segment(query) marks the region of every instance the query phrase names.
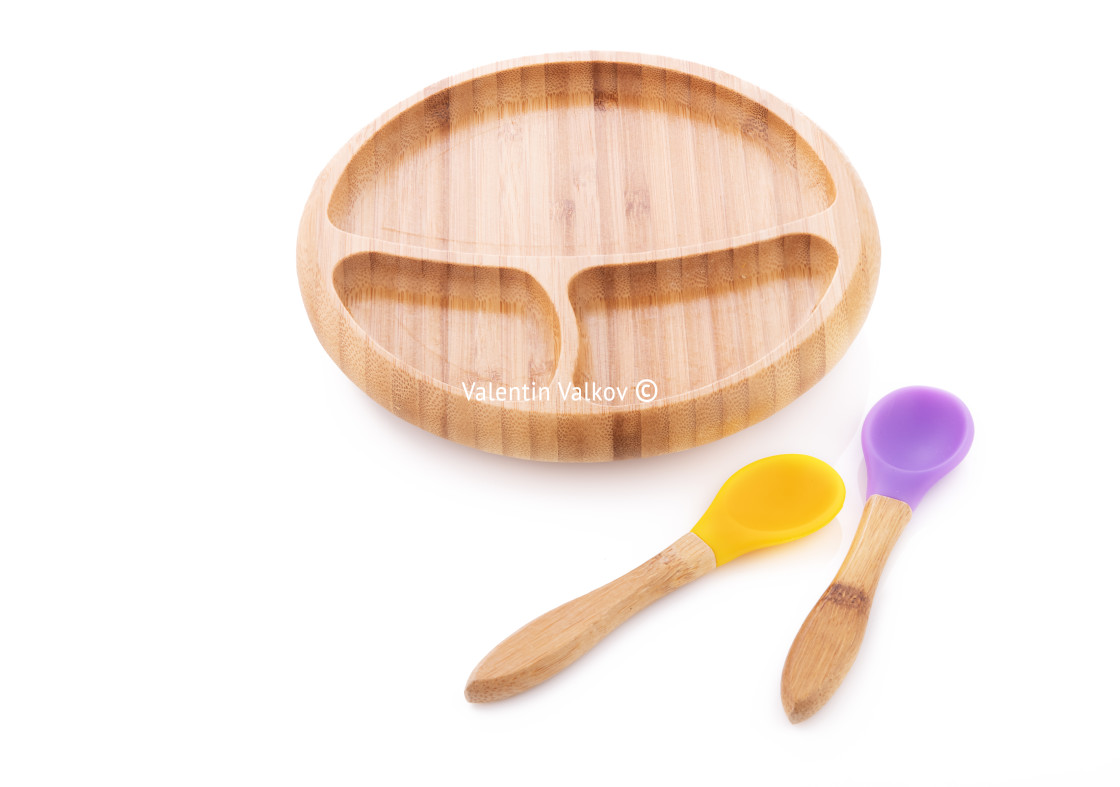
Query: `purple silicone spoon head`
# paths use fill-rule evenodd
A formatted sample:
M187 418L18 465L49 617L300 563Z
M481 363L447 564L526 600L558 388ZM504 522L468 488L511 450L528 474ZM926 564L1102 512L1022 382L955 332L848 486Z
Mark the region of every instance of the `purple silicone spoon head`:
M959 398L945 391L929 387L915 386L896 390L884 397L872 407L865 420L862 431L862 443L867 469L867 496L879 495L904 501L913 509L934 484L962 461L972 444L974 429L972 418L967 408Z

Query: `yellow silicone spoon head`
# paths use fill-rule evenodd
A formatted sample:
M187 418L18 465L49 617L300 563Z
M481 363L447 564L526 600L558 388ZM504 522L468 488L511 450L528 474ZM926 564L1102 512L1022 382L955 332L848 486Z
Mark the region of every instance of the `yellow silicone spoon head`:
M753 550L786 542L811 534L831 521L841 509L845 498L845 489L842 479L827 463L813 457L797 454L784 454L761 459L742 468L727 480L692 531L713 549L718 566Z

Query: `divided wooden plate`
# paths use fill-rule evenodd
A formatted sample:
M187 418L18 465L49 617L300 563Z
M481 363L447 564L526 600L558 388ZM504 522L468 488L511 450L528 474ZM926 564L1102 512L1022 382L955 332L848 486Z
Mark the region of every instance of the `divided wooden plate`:
M298 231L298 273L308 315L325 350L356 384L393 413L438 435L487 451L540 460L597 461L666 453L718 439L769 416L816 383L841 358L865 319L878 278L879 240L870 202L854 170L832 140L800 113L752 85L703 66L646 55L588 52L527 58L497 64L440 82L390 111L357 134L330 162L314 186Z

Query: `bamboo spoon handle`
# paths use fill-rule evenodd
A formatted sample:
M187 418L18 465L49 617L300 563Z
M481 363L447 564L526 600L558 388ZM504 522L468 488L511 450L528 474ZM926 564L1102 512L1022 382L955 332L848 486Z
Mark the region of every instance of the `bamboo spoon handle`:
M517 631L501 643L482 660L471 674L464 694L470 702L488 702L513 696L541 683L570 665L619 625L657 599L699 577L716 567L716 559L712 549L696 535L690 532L648 561L624 576L541 616Z
M874 494L868 500L850 550L833 581L806 618L791 647L783 670L781 691L783 705L791 722L797 723L811 716L827 702L842 682L858 654L878 582L887 558L912 513L908 503Z

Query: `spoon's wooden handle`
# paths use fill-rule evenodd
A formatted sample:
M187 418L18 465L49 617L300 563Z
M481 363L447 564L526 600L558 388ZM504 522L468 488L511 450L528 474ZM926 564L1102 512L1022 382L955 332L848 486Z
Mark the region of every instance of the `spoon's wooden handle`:
M715 568L716 560L712 549L691 531L653 558L619 579L559 607L529 623L502 642L481 661L471 674L464 694L470 702L486 702L503 699L520 693L548 679L575 661L617 626L654 601Z
M813 715L828 701L843 680L856 658L865 630L872 602L884 564L912 512L908 503L874 494L867 502L850 550L832 583L810 612L792 644L783 669L781 691L783 705L791 722L795 724Z

